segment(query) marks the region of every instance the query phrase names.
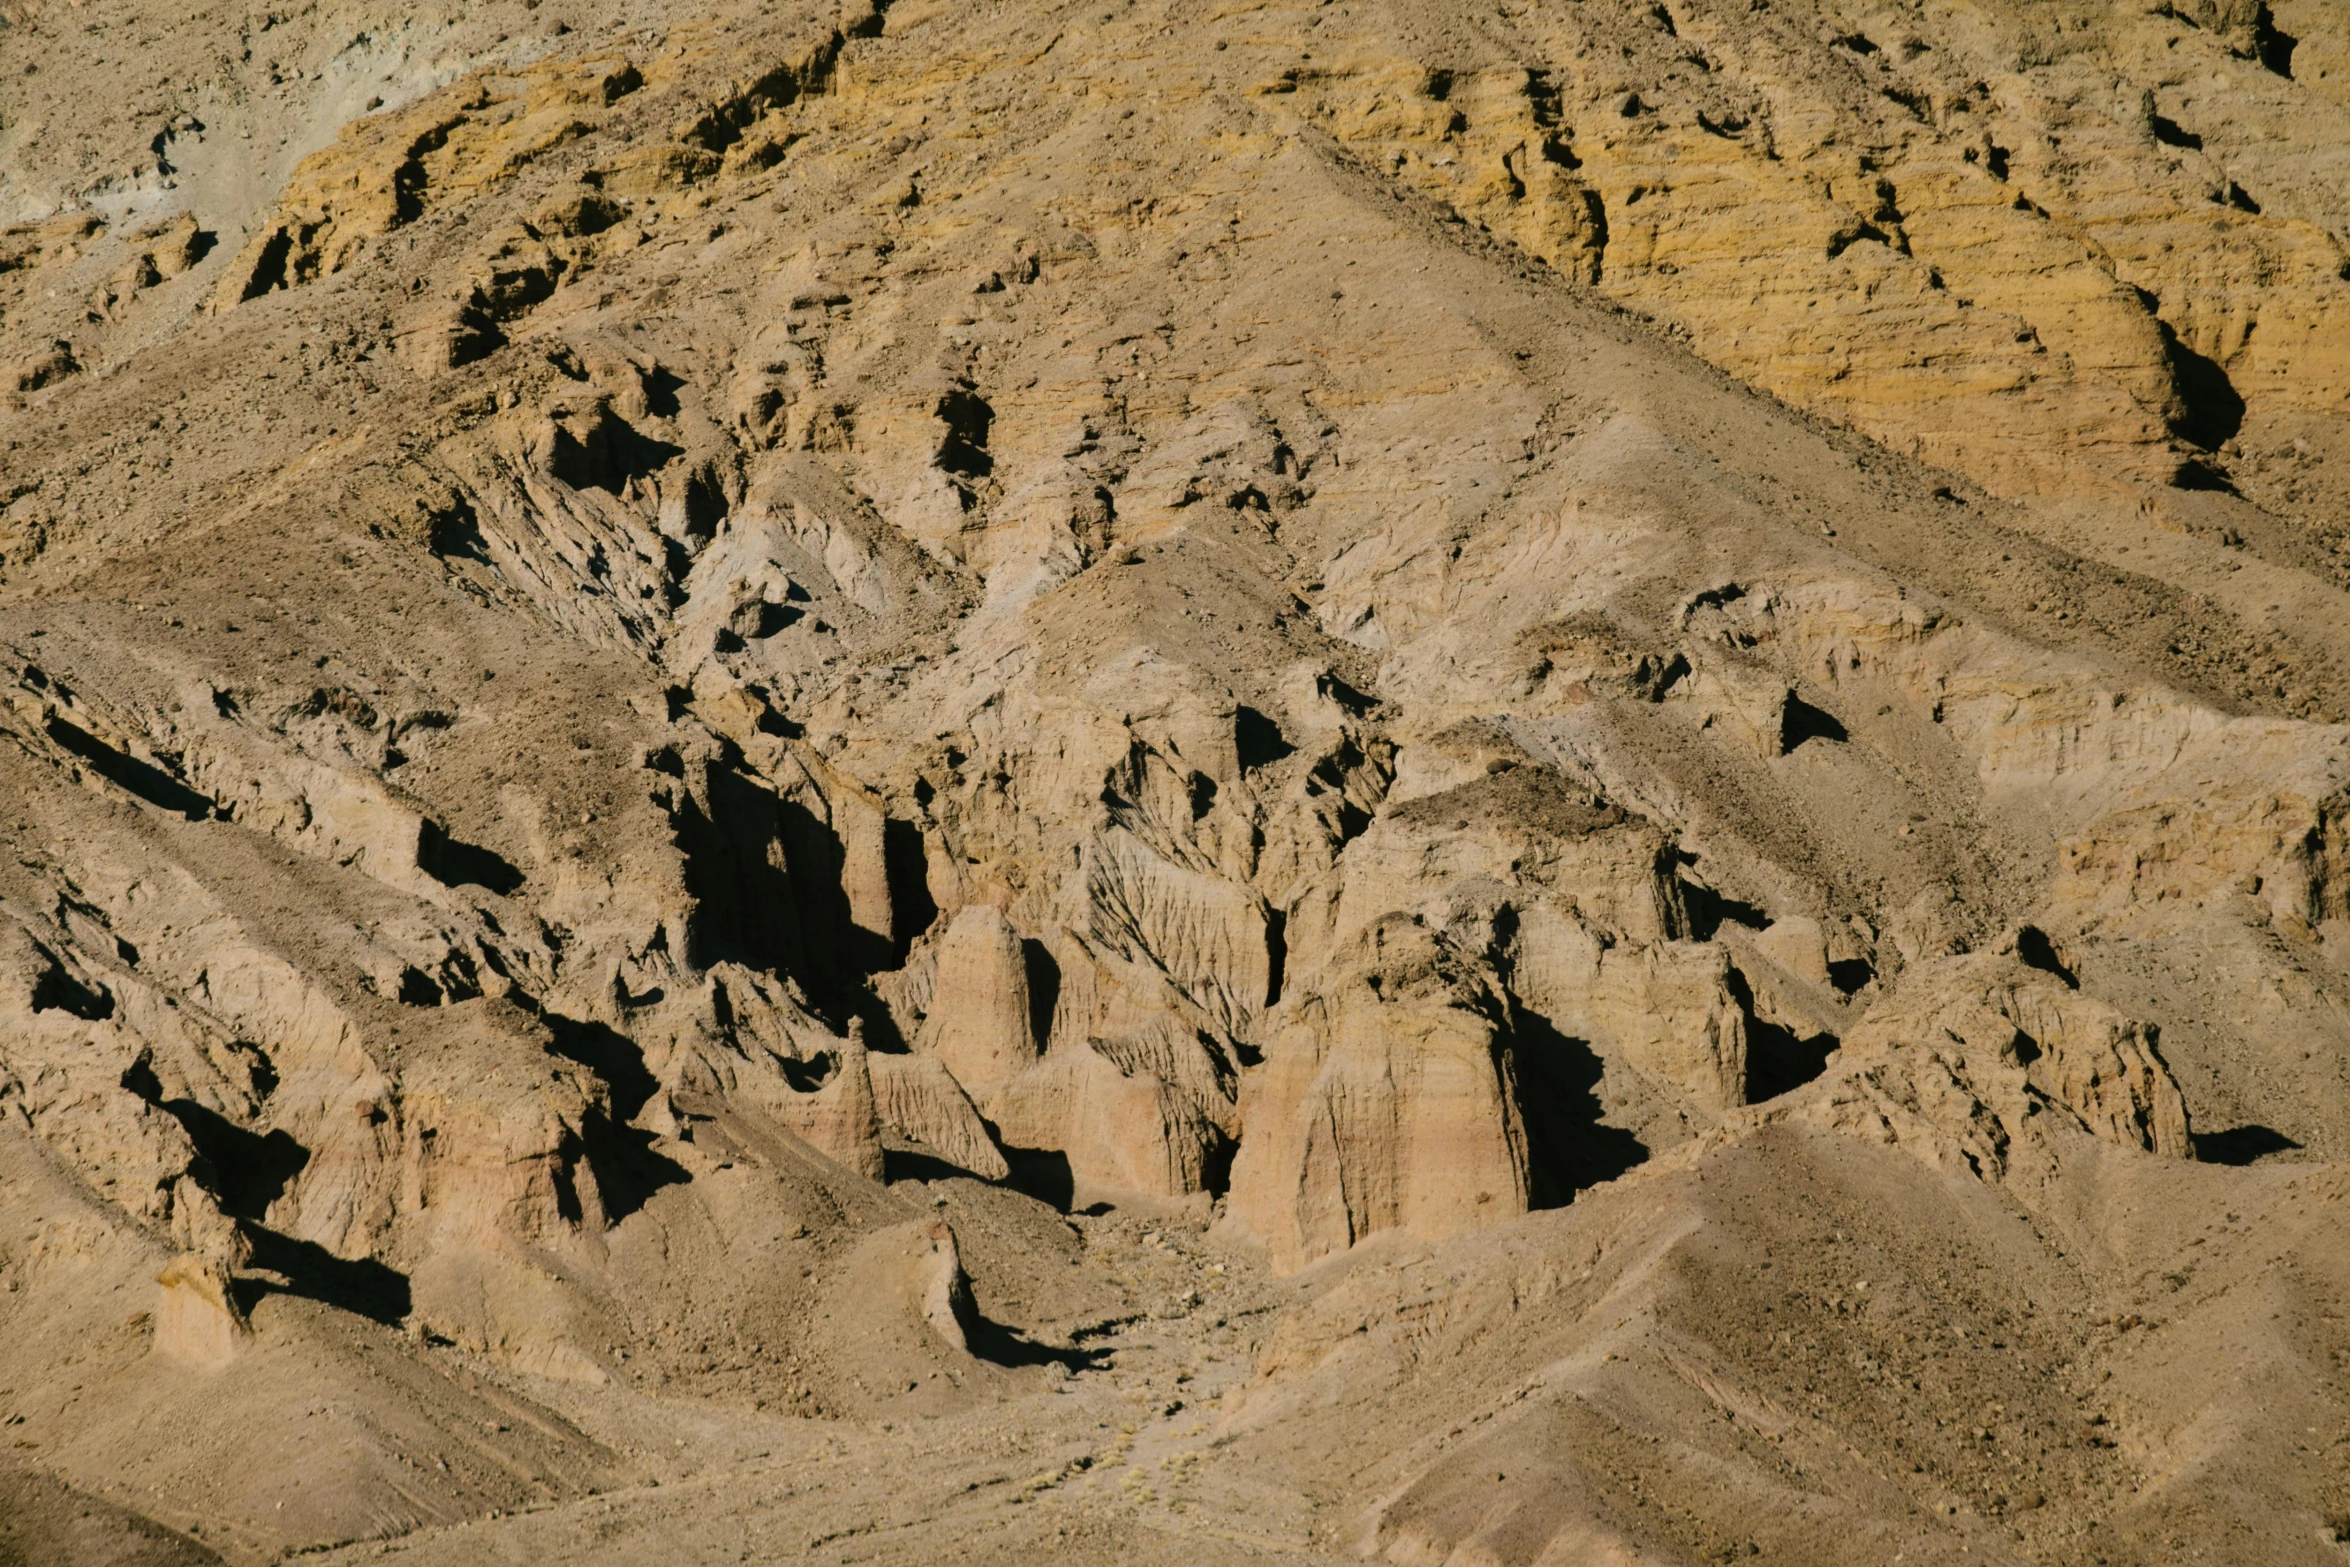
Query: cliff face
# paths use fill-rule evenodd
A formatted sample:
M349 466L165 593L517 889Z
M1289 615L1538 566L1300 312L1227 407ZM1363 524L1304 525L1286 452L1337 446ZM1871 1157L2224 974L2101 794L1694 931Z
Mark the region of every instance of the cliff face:
M844 1553L887 1517L879 1556L1445 1560L2328 1559L2343 1535L2337 1164L2350 1150L2345 808L2350 710L2350 18L2335 4L1737 3L888 5L160 15L102 0L0 12L0 834L0 1398L50 1551L80 1489L156 1550L248 1560L382 1539L424 1558Z

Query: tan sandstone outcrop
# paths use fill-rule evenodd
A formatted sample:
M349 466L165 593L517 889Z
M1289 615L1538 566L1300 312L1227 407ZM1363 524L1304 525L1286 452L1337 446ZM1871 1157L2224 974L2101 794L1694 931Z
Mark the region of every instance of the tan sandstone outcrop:
M157 1353L199 1368L215 1369L233 1362L253 1338L251 1326L237 1301L229 1275L217 1262L185 1253L169 1262L157 1276L159 1292L154 1310L154 1346Z
M997 908L974 903L955 914L939 943L929 1013L916 1047L941 1062L973 1098L982 1102L1037 1057L1026 959L1019 936Z
M1241 1109L1245 1135L1233 1168L1230 1209L1233 1221L1266 1242L1276 1267L1289 1272L1390 1227L1434 1237L1502 1223L1527 1211L1530 1188L1526 1146L1502 1004L1478 974L1418 920L1398 914L1356 936L1349 965L1320 987L1286 1001L1271 1021L1264 1067L1249 1080Z
M955 1076L936 1057L873 1052L866 1056L877 1114L882 1126L919 1143L939 1157L984 1179L1003 1180L1010 1170L987 1125Z

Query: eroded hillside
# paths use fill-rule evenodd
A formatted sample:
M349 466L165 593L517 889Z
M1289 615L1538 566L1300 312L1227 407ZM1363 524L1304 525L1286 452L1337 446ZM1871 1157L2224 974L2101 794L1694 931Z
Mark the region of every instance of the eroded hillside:
M2332 1562L2350 1545L2342 1328L2350 751L2350 18L2325 0L2097 5L2060 0L894 5L153 13L96 0L0 7L0 776L0 1554L91 1560L1072 1560Z

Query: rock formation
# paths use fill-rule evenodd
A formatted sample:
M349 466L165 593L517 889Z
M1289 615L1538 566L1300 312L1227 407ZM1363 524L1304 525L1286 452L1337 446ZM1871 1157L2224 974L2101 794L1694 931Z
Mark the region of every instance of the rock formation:
M2331 1L1286 0L1239 6L512 0L395 15L338 0L270 16L0 0L0 1437L0 1555L59 1560L110 1518L172 1559L1053 1560L2326 1560L2350 1534L2339 1162L2350 1148L2350 616L2350 21Z
M227 1271L218 1264L188 1253L173 1259L158 1276L159 1291L154 1316L154 1352L199 1368L218 1368L232 1362L252 1338L250 1323L236 1300Z

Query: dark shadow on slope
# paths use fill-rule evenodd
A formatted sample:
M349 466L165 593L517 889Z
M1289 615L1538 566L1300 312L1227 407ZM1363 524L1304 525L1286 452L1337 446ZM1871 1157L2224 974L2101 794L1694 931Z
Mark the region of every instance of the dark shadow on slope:
M1683 905L1689 917L1689 938L1701 941L1711 940L1724 923L1734 923L1758 930L1769 926L1770 916L1762 907L1729 897L1683 876L1677 879ZM1682 851L1682 864L1691 863L1695 858Z
M1237 759L1244 769L1253 770L1267 766L1294 753L1295 747L1287 741L1275 721L1252 707L1241 705L1235 708L1235 736Z
M500 896L510 896L524 884L523 872L492 850L457 840L428 818L419 832L417 866L448 887L477 886Z
M828 1084L839 1070L842 1057L833 1051L819 1051L805 1058L781 1057L775 1063L788 1085L795 1093L806 1094L818 1092Z
M113 997L105 987L85 985L55 961L54 957L36 944L35 950L52 964L34 983L29 997L33 1013L59 1009L85 1021L102 1021L111 1017L115 1009Z
M2202 1162L2228 1166L2247 1166L2266 1156L2300 1149L2303 1145L2282 1133L2264 1125L2248 1124L2223 1131L2193 1134L2195 1158Z
M1616 1178L1646 1160L1650 1151L1632 1132L1603 1123L1604 1107L1596 1091L1604 1075L1604 1064L1586 1041L1562 1034L1542 1015L1519 1009L1512 1020L1519 1093L1527 1131L1532 1207L1563 1207L1582 1189Z
M1747 1044L1747 1096L1750 1103L1762 1103L1818 1078L1824 1072L1827 1060L1840 1043L1836 1035L1824 1033L1806 1037L1759 1015L1746 977L1734 965L1727 972L1727 986L1744 1013Z
M1854 958L1832 961L1827 965L1831 984L1841 996L1848 1000L1875 978L1874 966L1865 959Z
M2213 451L2240 432L2247 406L2222 365L2181 342L2169 323L2157 318L2156 324L2164 344L2184 410L2173 426L2175 433L2203 450Z
M582 1154L595 1179L607 1223L616 1224L640 1210L655 1192L664 1187L689 1182L690 1172L655 1149L655 1133L591 1112L583 1119Z
M914 822L892 817L883 822L883 855L885 876L892 904L891 967L902 963L913 940L931 927L940 913L928 885L928 858L921 830Z
M408 1277L375 1259L344 1260L312 1242L294 1239L257 1224L248 1223L243 1227L250 1240L252 1266L281 1275L287 1281L283 1286L252 1278L237 1280L242 1303L249 1309L258 1298L269 1293L285 1293L309 1299L388 1325L398 1325L412 1310Z
M1791 753L1806 741L1817 740L1844 742L1849 738L1846 728L1836 717L1790 693L1785 702L1782 713L1781 754Z
M210 1167L211 1185L227 1215L259 1222L311 1158L309 1151L281 1128L259 1135L192 1101L177 1098L159 1105L183 1125L198 1153Z
M2254 53L2265 69L2278 76L2291 79L2293 75L2293 57L2300 39L2277 29L2270 5L2264 3L2257 5L2252 27L2252 40Z
M1070 1213L1074 1195L1074 1175L1065 1152L1003 1146L1002 1151L1010 1168L1009 1184L1015 1189L1049 1205L1061 1213Z
M1040 1050L1049 1043L1061 986L1061 975L1058 963L1044 943L1033 938L1023 938L1021 942L1025 970L1029 986L1031 1037Z
M537 1012L550 1034L549 1052L587 1068L605 1084L610 1097L610 1115L592 1109L583 1120L579 1153L593 1175L606 1219L615 1224L642 1208L656 1190L691 1179L687 1171L654 1148L655 1133L629 1124L660 1087L636 1042L602 1022L577 1020L551 1012ZM558 1199L565 1216L577 1222L584 1211L575 1191Z
M993 461L988 449L994 413L990 403L968 388L952 390L940 398L934 412L945 428L935 459L937 466L968 485L993 473Z
M822 1005L831 1001L835 986L829 966L811 965L802 947L802 914L821 930L831 909L804 907L806 889L798 872L804 857L785 835L786 804L757 782L721 765L703 769L701 798L688 794L673 814L677 845L683 853L686 883L696 905L687 931L691 960L701 966L728 959L759 971L796 973Z
M686 385L685 379L664 367L656 366L640 376L648 412L654 416L665 419L674 419L681 407L678 394Z
M62 717L52 715L45 727L51 739L85 763L94 773L150 806L180 815L191 821L204 821L215 815L215 802L162 769L112 747Z
M234 1218L259 1221L309 1160L310 1152L280 1128L262 1135L239 1125L206 1106L187 1098L163 1099L161 1084L144 1052L121 1076L121 1085L142 1100L171 1115L183 1126L198 1157L194 1172L200 1184L215 1195L223 1211Z
M954 1180L981 1180L978 1175L924 1148L891 1146L884 1144L884 1184L913 1180L927 1183Z
M1287 977L1288 949L1287 910L1273 908L1266 911L1266 940L1268 960L1267 994L1264 1005L1269 1009L1278 1004L1282 997ZM1261 1052L1255 1047L1235 1040L1235 1052L1243 1066L1254 1066L1261 1058Z
M575 423L556 421L544 453L547 472L575 490L595 488L620 496L632 479L648 477L685 453L684 447L644 434L608 407L601 406Z
M1112 1351L1056 1347L1031 1341L1016 1329L975 1316L966 1326L966 1340L974 1357L1009 1368L1056 1364L1073 1373L1104 1368L1112 1359Z
M2076 973L2046 933L2036 926L2024 925L2018 929L2015 948L2018 959L2027 965L2058 977L2071 989L2080 989L2080 983Z
M486 540L480 529L478 514L468 500L459 496L449 506L431 512L427 519L427 544L434 554L445 559L469 559L486 565L490 563Z
M800 801L781 797L776 804L777 838L788 866L786 882L800 933L791 969L821 1009L837 1015L851 1010L855 978L892 967L891 942L853 924L843 882L846 848L831 827Z
M610 1089L614 1115L621 1121L631 1121L657 1090L659 1084L645 1064L642 1049L632 1040L602 1022L574 1020L552 1012L540 1013L553 1038L549 1050L594 1072Z

